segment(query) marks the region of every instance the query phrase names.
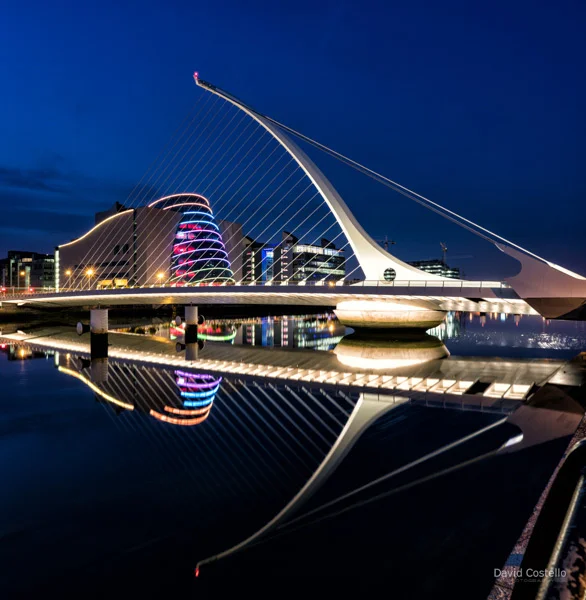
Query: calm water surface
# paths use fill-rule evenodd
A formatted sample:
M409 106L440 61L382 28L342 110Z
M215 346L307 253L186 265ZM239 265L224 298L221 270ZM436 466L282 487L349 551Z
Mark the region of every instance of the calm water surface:
M586 347L586 322L568 321L548 321L539 316L508 315L497 313L480 314L450 312L443 324L427 332L443 341L452 354L460 356L490 356L528 358L547 358L570 359ZM308 349L330 351L335 347L351 329L342 326L331 312L317 315L263 317L225 321L208 321L199 337L204 340L247 346ZM183 327L169 322L158 322L119 328L124 331L130 331L161 336L175 340L183 335Z
M7 344L0 351L0 590L7 599L57 591L97 592L108 597L153 594L176 598L217 596L223 588L241 589L242 582L251 578L258 593L296 585L308 577L326 579L331 590L359 577L361 589L375 591L382 581L390 597L423 598L433 593L452 598L485 598L493 583L493 569L502 567L568 441L561 439L511 454L495 453L519 432L497 412L445 410L398 401L371 418L346 452L330 459L348 424L365 405L359 388L345 392L315 385L268 383L112 360L105 366L65 352L36 352ZM446 324L430 333L442 339L453 355L569 359L586 346L584 324L544 322L541 318L450 316ZM346 331L329 315L208 323L204 343L330 350L338 344ZM166 322L139 326L156 335L179 338L182 331ZM445 448L469 435L468 442ZM290 505L283 516L271 524L273 518ZM197 579L193 569L204 560ZM252 536L239 550L231 550ZM281 583L272 588L275 575Z

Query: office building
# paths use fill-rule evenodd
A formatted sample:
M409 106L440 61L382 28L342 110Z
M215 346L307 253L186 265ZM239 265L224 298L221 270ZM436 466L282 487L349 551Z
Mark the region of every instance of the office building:
M285 242L282 247L281 264L283 279L287 279L293 282L308 281L324 281L331 282L345 279L345 260L344 251L336 248L334 244L325 238L321 239L320 246L300 243L293 235L284 233Z
M21 251L9 250L7 258L0 260L0 282L2 287L7 289L12 288L31 289L49 289L55 287L55 257L51 254L46 254L28 251Z
M435 259L430 260L424 260L408 262L408 264L413 266L421 270L435 275L455 279L460 279L460 268L451 268L441 260Z
M322 238L320 246L300 243L298 238L289 232L283 231L279 244L269 244L246 238L243 266L243 281L273 282L334 281L343 279L345 275L345 259L343 250L338 249L328 240Z

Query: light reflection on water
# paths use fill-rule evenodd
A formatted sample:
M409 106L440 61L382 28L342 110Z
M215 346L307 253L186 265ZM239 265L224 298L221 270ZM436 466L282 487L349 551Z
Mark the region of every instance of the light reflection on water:
M261 576L267 563L288 578L292 555L304 555L321 546L324 553L305 568L317 568L332 555L328 569L341 575L345 566L339 554L352 555L361 544L374 549L365 570L379 563L379 572L395 583L418 561L426 561L428 573L446 586L454 583L440 578L455 568L473 568L479 559L477 551L466 553L471 559L463 565L461 547L469 543L485 552L507 554L511 540L492 533L516 514L515 532L530 512L557 458L550 445L539 460L520 452L491 467L476 461L474 470L461 470L459 465L494 454L519 435L516 428L504 422L507 415L500 412L433 408L407 403L407 397L390 395L385 403L358 388L341 390L298 382L279 383L201 373L191 367L156 367L109 359L93 362L72 353L34 350L24 345L4 347L0 362L4 385L0 430L4 434L6 459L0 462L0 473L6 485L0 503L0 554L9 585L48 589L63 586L63 572L75 582L90 580L99 586L106 570L118 585L135 567L147 585L150 570L161 574L169 587L192 581L193 567L202 560L204 576L243 571L249 561ZM376 352L436 351L444 345L432 336L418 334L412 340L374 342L353 334L337 347L353 351L365 342ZM357 508L340 519L330 517L347 493L372 484L372 494L386 493L385 500ZM422 549L420 541L441 539L447 522L451 532L439 557L432 542ZM306 514L323 520L324 533L303 523ZM486 539L471 538L473 521L492 534ZM448 487L439 476L445 467L456 469ZM526 502L517 507L497 501L503 495ZM86 565L111 565L95 577ZM453 442L473 435L474 442L454 449ZM417 587L424 578L407 578L423 598L426 590ZM34 574L25 578L21 569L32 561L35 565ZM340 526L349 533L331 546ZM519 476L533 464L530 483ZM43 501L38 503L37 485L43 488ZM162 556L174 557L163 570ZM18 381L13 374L18 368L25 376ZM453 591L451 598L468 597ZM490 583L491 570L483 578Z
M154 367L127 360L92 360L63 351L39 351L28 345L6 344L0 351L0 432L5 460L0 461L0 477L8 491L0 498L0 558L10 585L22 586L24 558L36 564L35 575L26 583L43 590L63 581L63 565L87 581L88 566L123 556L110 576L118 583L128 577L127 569L161 573L167 585L192 580L193 566L203 564L204 574L242 572L249 562L259 574L267 563L286 576L293 558L322 548L306 568L317 568L332 555L328 568L341 575L344 557L362 545L373 552L364 552L363 569L378 566L393 583L409 580L416 597L427 597L426 578L404 577L411 567L424 560L430 579L452 586L449 576L456 568L471 572L477 564L503 564L516 533L523 526L565 445L548 445L508 456L499 463L487 461L524 438L507 419L514 402L431 408L398 391L382 390L382 397L363 388L199 372L193 365ZM533 317L449 314L444 324L427 333L398 334L393 331L372 336L347 331L332 314L210 321L199 329L200 343L220 352L270 356L267 362L291 356L309 356L311 364L330 360L346 369L426 369L431 364L437 377L456 378L455 372L437 376L451 364L453 369L484 369L491 361L452 360L453 354L573 356L585 346L584 323L548 323ZM359 490L363 500L362 485L385 497L361 511L359 502L347 516L331 518L330 505L340 508L347 494ZM126 333L156 335L169 340L181 339L182 328L174 323L147 323L125 329ZM476 574L469 586L491 584L491 568ZM304 525L304 515L319 515L321 529ZM343 540L330 545L340 528L350 533ZM171 565L161 569L161 556L173 556ZM452 472L449 486L440 477L446 468ZM253 348L259 346L276 350L268 354ZM39 485L43 490L43 503L36 500ZM46 546L55 548L54 556L46 556ZM474 441L453 447L460 438ZM434 540L445 540L437 553ZM322 350L320 355L295 349ZM186 519L186 515L204 515L206 518ZM445 535L444 524L449 523L450 536ZM474 469L460 467L474 461ZM356 435L348 441L344 431ZM480 524L478 533L469 524Z
M453 311L447 313L445 322L426 332L444 342L451 353L464 356L483 355L497 355L502 357L569 358L586 348L586 323L571 321L550 321L534 315L516 315L500 313L462 313ZM242 319L208 321L200 330L198 337L205 342L219 342L245 346L312 349L322 351L332 351L351 330L341 325L332 312L314 315L290 316L273 316ZM177 325L173 322L161 322L117 329L123 331L160 336L170 340L180 339L184 333L184 324ZM395 334L391 330L387 335L391 340Z
M333 312L320 314L299 316L272 316L244 319L222 320L210 320L198 328L198 339L205 341L230 343L235 345L288 348L302 348L320 350L332 350L343 337L347 330L336 318ZM117 328L116 331L153 335L175 340L183 337L185 329L184 323L178 324L172 321L164 323Z

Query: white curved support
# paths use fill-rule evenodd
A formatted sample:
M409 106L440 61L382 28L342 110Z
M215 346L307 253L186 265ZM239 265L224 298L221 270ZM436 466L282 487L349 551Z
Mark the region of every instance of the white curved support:
M496 244L501 251L517 260L521 265L521 270L514 276L506 280L520 297L546 318L577 318L581 320L586 316L586 278L561 266L536 256L523 253L516 249L501 243Z
M586 297L586 278L578 274L556 264L537 257L528 255L502 243L495 243L498 249L517 260L521 265L521 270L516 275L505 279L522 298L538 297Z
M407 398L394 398L394 402L367 399L362 393L343 429L330 450L311 477L283 509L261 528L246 539L227 550L198 562L197 569L205 565L231 555L246 548L274 529L300 508L329 477L358 440L362 433L377 419L385 413L405 402Z
M250 108L236 98L214 86L199 79L197 72L193 77L198 86L221 97L240 109L262 126L289 154L302 169L314 185L332 212L346 237L363 271L366 280L383 280L385 270L391 268L395 270L397 280L441 280L445 278L420 270L398 259L380 247L367 233L358 222L329 180L305 153L280 129L266 118Z

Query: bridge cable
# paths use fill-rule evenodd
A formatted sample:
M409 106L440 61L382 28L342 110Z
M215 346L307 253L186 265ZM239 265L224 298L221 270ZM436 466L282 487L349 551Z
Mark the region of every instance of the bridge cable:
M224 121L227 117L229 113L222 117L204 139L202 144L205 144L216 130ZM187 152L190 152L194 145L209 128L211 124L217 118L217 114L200 133L192 143ZM183 166L171 184L171 186L175 186L177 179L183 175L183 173L193 159L191 159L188 163L183 165ZM171 172L167 177L164 183L166 185L169 178L182 162L180 158L175 165ZM192 170L198 165L209 150L209 148L199 159L191 169ZM221 133L226 129L236 116L236 112L227 124L225 125ZM167 185L162 197L165 198L170 190L170 185ZM145 251L151 247L156 238L155 238L148 243ZM141 245L145 246L142 239L138 241L137 252ZM156 193L155 189L156 196L160 195L160 192ZM124 231L120 234L124 237ZM185 180L187 176L185 176L183 180ZM154 198L151 195L151 200Z
M146 254L148 253L150 262L157 265L161 262L164 262L166 252L168 252L167 243L165 239L158 239L158 236L154 236L152 240L145 246L143 241L141 250ZM179 185L183 186L183 184L202 160L212 146L210 147L191 168L188 174L184 176L182 181ZM182 175L185 170L193 160L192 158L187 164L185 164L176 178L172 185L175 186L177 178ZM230 134L215 151L208 161L230 140ZM228 124L224 128L221 133L224 131L236 116L238 112L235 112L234 115ZM230 144L233 146L247 128ZM166 197L171 190L170 190L169 186L164 193L163 198ZM171 279L171 272L170 275L165 282L158 282L161 283L168 283ZM149 282L144 282L141 287L149 286ZM156 253L154 260L152 256ZM207 136L209 137L213 131ZM156 251L161 248L158 253ZM192 193L190 192L182 192L185 193ZM142 244L139 241L139 246ZM202 194L197 194L202 196Z
M206 101L199 109L193 117L187 127L174 142L172 146L166 154L162 162L148 178L146 183L153 189L158 185L161 178L169 167L168 165L173 163L185 145L192 137L193 133L186 139L183 142L170 161L167 162L167 166L163 166L165 162L189 129L191 125L204 110L208 105L210 101ZM72 282L79 287L84 287L85 275L85 267L92 266L84 263L95 261L96 256L102 256L105 250L103 246L116 240L115 227L108 235L99 237L85 254L80 264L81 268ZM141 200L136 195L129 204L127 208L130 209L137 204L137 200L140 204ZM207 116L217 102L212 102L205 115ZM154 182L152 178L158 171L159 173ZM144 192L143 196L149 192Z
M492 236L541 261L548 262L545 258L541 257L503 237L456 213L377 172L282 123L258 111L246 104L230 93L216 86L210 86L228 97L233 99L251 112L264 119L331 156L410 199L416 202L493 244L497 243L495 239L488 236ZM484 232L476 231L473 226ZM466 223L463 223L456 219L460 219Z

